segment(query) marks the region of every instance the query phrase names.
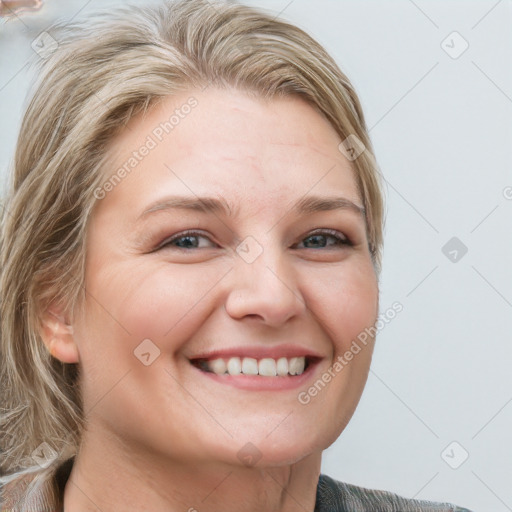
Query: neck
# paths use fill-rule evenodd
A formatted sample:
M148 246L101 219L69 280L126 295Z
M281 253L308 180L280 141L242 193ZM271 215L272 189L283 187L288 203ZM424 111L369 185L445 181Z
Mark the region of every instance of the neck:
M177 461L167 457L142 455L135 450L126 450L116 443L108 442L95 443L90 439L84 439L79 453L76 458L64 491L64 512L113 512L119 510L150 510L154 512L224 512L229 509L241 512L252 512L264 510L268 512L313 512L315 507L317 483L320 472L321 452L309 455L294 464L276 467L249 467L237 464L202 461ZM106 453L105 446L109 447Z

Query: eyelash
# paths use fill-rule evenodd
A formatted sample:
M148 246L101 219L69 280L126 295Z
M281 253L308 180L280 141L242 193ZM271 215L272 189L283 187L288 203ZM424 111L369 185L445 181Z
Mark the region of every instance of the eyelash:
M176 247L178 246L171 247L172 243L183 238L199 236L210 239L202 232L190 230L192 231L186 231L177 234L159 244L155 250L156 251L170 248L187 251L191 249L201 249L199 248L190 248ZM312 232L302 239L302 241L313 236L328 235L331 237L336 239L336 245L345 246L354 246L350 239L338 231L329 229L320 229ZM325 247L320 249L326 249Z

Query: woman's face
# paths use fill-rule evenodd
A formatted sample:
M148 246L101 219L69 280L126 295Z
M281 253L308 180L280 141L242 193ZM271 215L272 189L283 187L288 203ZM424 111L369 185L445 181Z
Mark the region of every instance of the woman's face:
M133 454L150 454L178 461L219 461L238 464L286 465L328 447L343 430L358 402L366 380L373 348L372 340L348 361L344 355L358 335L377 320L378 289L367 241L362 205L351 164L337 148L341 140L325 118L297 97L264 101L234 90L195 90L165 99L143 116L135 117L111 143L112 165L104 174L113 184L102 187L88 228L86 263L86 299L73 326L80 359L84 403L90 434L117 440ZM321 200L339 200L335 209Z

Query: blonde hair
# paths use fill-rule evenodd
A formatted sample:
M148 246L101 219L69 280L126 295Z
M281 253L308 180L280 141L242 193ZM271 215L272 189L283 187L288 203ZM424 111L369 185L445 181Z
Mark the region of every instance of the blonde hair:
M49 354L41 339L41 315L51 303L58 303L72 313L86 294L83 285L87 223L96 200L94 193L102 183L104 164L108 156L108 144L114 134L134 116L147 110L158 98L205 86L232 87L270 99L281 96L299 96L327 118L342 140L354 135L366 148L352 163L365 211L369 247L377 275L380 271L383 223L383 200L379 175L358 97L349 81L323 47L301 29L254 8L233 3L198 0L183 0L151 7L129 6L89 16L86 21L57 25L47 31L55 41L53 54L45 56L19 133L10 188L2 217L0 256L0 382L2 386L0 428L1 471L7 483L13 476L40 469L31 454L44 443L55 452L49 471L77 452L84 421L79 386L79 367L74 364L63 364Z

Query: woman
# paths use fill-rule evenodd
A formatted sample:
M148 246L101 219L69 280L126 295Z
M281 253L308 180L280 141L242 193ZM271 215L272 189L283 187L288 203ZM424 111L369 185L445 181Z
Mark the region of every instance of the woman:
M2 406L3 510L80 512L125 510L256 511L464 510L451 505L406 499L390 493L359 488L320 475L321 453L339 437L355 410L367 378L374 341L382 242L383 205L378 174L359 101L350 83L321 46L299 29L244 5L188 0L152 8L126 8L50 32L56 49L45 60L19 135L12 186L2 225L1 268Z

